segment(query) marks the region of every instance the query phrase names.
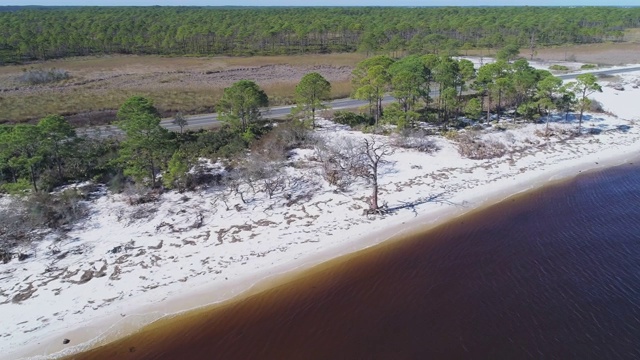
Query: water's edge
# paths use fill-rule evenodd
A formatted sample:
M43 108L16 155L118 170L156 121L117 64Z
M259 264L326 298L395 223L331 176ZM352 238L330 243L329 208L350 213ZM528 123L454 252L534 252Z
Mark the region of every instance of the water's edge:
M476 208L434 224L427 229L414 229L410 232L367 248L346 254L306 269L297 269L261 282L246 292L220 303L206 306L193 310L184 312L178 316L172 315L159 320L141 329L133 337L168 326L187 318L196 318L202 315L223 309L243 300L265 291L285 287L289 284L298 280L314 276L318 274L340 268L347 263L352 264L362 257L370 256L375 253L392 248L398 244L420 237L428 236L429 232L441 227L456 223L464 223L467 217L473 217L496 204L515 201L519 198L525 198L535 192L546 191L565 184L572 181L576 181L576 177L564 177L560 179L556 179L532 190L516 192L516 194L492 202L488 201ZM602 169L586 172L582 170L580 178L590 176L602 170ZM625 162L626 165L634 162ZM115 343L107 346L115 345Z

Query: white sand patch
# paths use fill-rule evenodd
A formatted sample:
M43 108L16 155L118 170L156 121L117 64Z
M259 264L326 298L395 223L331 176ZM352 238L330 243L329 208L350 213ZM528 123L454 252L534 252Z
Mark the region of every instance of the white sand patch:
M611 112L621 119L640 121L640 101L638 95L638 89L640 86L640 71L635 71L617 75L612 81L599 81L605 91L602 93L595 93L590 97L602 103L605 111ZM615 84L621 85L623 90L617 90L611 87Z
M582 65L593 65L595 64L590 64L578 62L565 61L547 60L540 60L536 59L532 60L526 59L531 67L538 69L551 71L555 76L574 74L578 74L601 70L632 69L637 69L638 64L634 64L610 66L609 65L603 66L598 66L594 69L582 69ZM476 69L476 70L483 65L496 62L496 58L488 57L464 56L454 57L457 59L465 59L471 61ZM559 65L567 67L569 70L558 71L549 69L554 65Z
M476 208L555 180L571 177L586 170L624 163L640 154L640 126L633 121L640 118L639 90L629 86L622 92L605 86L604 93L594 96L612 115L588 114L583 127L600 131L575 138L558 135L547 138L539 136L545 124L505 125L506 130L483 131L482 137L504 143L511 154L496 159L474 160L461 158L454 144L441 137L433 137L440 150L432 154L398 148L380 172L380 200L396 211L382 216L361 216L371 189L363 182L356 182L345 192L337 192L317 174L317 164L308 161L314 155L312 150L297 149L286 172L289 186L272 197L245 189L246 205L237 195L215 188L195 193L165 193L157 203L127 206L123 195L104 194L91 203L91 215L59 241L49 240L40 243L33 258L0 265L0 358L14 359L24 356L47 358L67 354L100 341L112 340L160 317L231 298L269 279L374 245L398 235L422 229ZM329 137L345 136L360 141L364 135L326 121L319 121L319 135ZM560 115L551 124L556 129L575 129L577 122L573 117L566 123ZM624 76L633 82L640 74L634 73ZM61 342L66 338L72 340L67 346Z
M568 68L570 72L577 72L582 71L581 68L586 63L577 62L548 60L550 61L532 60L525 58L529 63L529 65L537 69L549 70L549 67L555 65L560 65L564 66ZM463 56L455 58L457 59L465 59L471 61L476 69L477 69L483 65L491 63L495 63L496 59L491 57Z

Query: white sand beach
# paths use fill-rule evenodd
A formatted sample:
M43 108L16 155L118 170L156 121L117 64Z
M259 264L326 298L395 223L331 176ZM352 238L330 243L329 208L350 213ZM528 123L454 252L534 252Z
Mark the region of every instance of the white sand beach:
M573 177L582 172L636 161L640 156L640 72L632 72L600 80L604 91L590 97L601 102L606 113L587 113L583 122L584 136L573 137L570 130L577 128L577 118L557 114L549 124L555 136L542 137L546 124L512 124L507 118L502 124L482 129L481 138L502 143L508 152L504 156L487 160L472 160L461 157L452 141L440 136L433 136L433 142L439 149L430 154L397 147L380 173L380 200L393 210L384 215L364 216L365 200L370 194L370 186L362 181L354 183L345 191L338 191L320 177L311 149L296 149L287 166L287 190L275 193L271 199L264 193L245 192L246 204L236 194L227 194L214 187L197 192L165 192L159 202L132 206L126 203L124 195L110 193L103 186L90 203L90 216L78 224L61 239L51 236L31 249L34 255L23 261L14 260L0 266L0 359L44 359L55 358L122 337L155 320L199 307L224 301L258 289L270 280L407 234L423 231L447 220L521 192ZM325 120L319 120L318 136L359 138L372 137ZM616 90L608 85L607 81L620 82L625 90ZM378 142L391 142L387 136L375 136ZM6 199L0 198L0 206L6 206Z

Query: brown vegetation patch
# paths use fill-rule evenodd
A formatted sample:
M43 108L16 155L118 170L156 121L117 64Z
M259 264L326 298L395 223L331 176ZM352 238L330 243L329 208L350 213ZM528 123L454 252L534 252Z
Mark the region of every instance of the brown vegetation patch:
M28 287L25 289L20 291L15 295L13 296L12 301L14 303L19 303L30 298L37 290L38 289L32 285L34 284L30 283Z
M456 135L454 139L456 143L457 148L460 155L467 158L476 160L489 159L501 157L506 154L507 150L504 144L496 141L488 140L484 140L480 138L479 134L472 132L464 132ZM449 176L443 175L447 178Z
M575 61L589 63L611 65L631 64L640 63L640 44L630 43L605 43L578 45L570 45L538 49L535 57L542 60L569 61Z
M255 80L266 91L274 105L291 103L295 85L308 72L319 72L333 84L332 97L346 97L351 91L350 76L352 67L364 57L359 54L330 54L317 55L234 58L229 57L207 58L162 57L154 56L115 56L76 58L50 61L34 64L34 68L54 68L66 70L72 77L68 80L37 86L26 85L18 80L25 66L10 66L0 67L0 107L4 110L0 115L0 123L34 121L48 114L63 114L70 117L70 121L77 126L104 124L115 120L115 112L127 98L136 94L153 98L163 116L168 117L179 111L186 114L213 112L224 88L241 79Z

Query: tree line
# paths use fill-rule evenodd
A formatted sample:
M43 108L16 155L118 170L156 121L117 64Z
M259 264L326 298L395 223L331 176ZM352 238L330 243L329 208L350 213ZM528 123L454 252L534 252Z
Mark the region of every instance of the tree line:
M415 127L418 121L435 122L445 124L458 121L461 115L477 121L484 115L487 122L492 120L492 112L499 117L507 107L512 109L514 120L520 117L526 120L534 120L556 111L568 112L573 109L579 110L579 126L580 128L584 111L592 104L588 96L601 89L594 74L579 74L575 81L564 84L560 78L553 76L548 70L534 69L525 58L516 58L519 51L518 47L506 46L498 52L497 61L482 65L477 71L471 61L443 55L428 54L423 56L411 55L396 60L384 55L375 56L359 62L353 71L353 98L369 101L368 112L375 125L382 121L403 128ZM382 102L384 96L389 93L396 99L395 103L383 109Z
M132 96L119 108L117 125L125 135L119 139L87 139L78 137L74 129L65 118L59 115L48 115L35 124L0 125L0 191L15 193L30 189L34 192L49 191L57 186L76 181L91 180L99 182L112 182L116 185L121 185L129 179L153 188L163 185L168 188L185 188L193 179L187 174L199 158L230 158L240 153L272 129L262 121L261 110L270 103L265 92L253 81L241 80L226 88L217 107L220 119L226 124L223 128L213 131L183 132L189 121L180 114L176 115L173 123L180 127L180 133L171 132L159 125L161 117L152 100L141 96ZM323 102L330 97L331 84L318 73L309 73L302 78L296 87L296 106L295 112L300 119L307 119L310 127L314 126L316 111L323 108ZM301 123L290 128L291 133L301 132L305 124ZM300 135L294 135L290 147Z
M34 192L47 191L70 181L93 180L99 182L111 182L118 186L129 180L152 187L185 188L195 181L191 170L199 158L235 157L270 133L271 127L262 121L261 112L270 103L266 94L254 81L242 80L225 89L216 110L226 126L214 131L182 131L189 121L181 115L176 115L174 123L180 127L180 133L171 132L160 126L160 116L151 99L139 96L131 97L119 108L117 124L124 134L122 139L90 140L78 137L65 118L59 115L49 115L35 124L0 125L0 191L14 192L31 188ZM556 111L566 112L577 110L581 127L583 112L590 107L589 95L601 89L594 74L583 74L566 84L546 70L534 69L524 58L514 59L518 52L514 51L500 51L497 61L483 65L477 71L471 61L443 55L410 55L396 60L382 54L363 60L353 70L354 97L368 101L366 115L338 113L334 121L354 125L393 125L400 131L418 128L419 122L430 122L448 127L467 126L462 118L491 121L494 114L499 116L509 108L514 119L535 120ZM285 133L288 140L279 142L279 150L296 145L308 130L314 128L316 115L330 95L331 84L318 73L309 73L303 77L296 87L294 117L305 121L291 121L277 127L281 137ZM385 94L392 94L396 101L383 108L382 100Z
M538 46L587 43L622 40L625 29L640 26L640 8L601 7L504 7L380 8L376 7L340 8L211 8L185 7L80 7L52 9L48 8L0 12L0 64L74 56L102 54L221 55L291 54L362 51L395 54L401 51L413 53L443 53L476 48L500 48L510 43L529 48L533 54Z

